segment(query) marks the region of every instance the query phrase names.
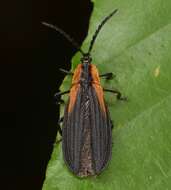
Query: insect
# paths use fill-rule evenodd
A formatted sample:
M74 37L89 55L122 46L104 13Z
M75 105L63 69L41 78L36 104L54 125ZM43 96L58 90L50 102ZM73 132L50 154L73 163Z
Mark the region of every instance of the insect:
M91 50L99 32L103 26L117 11L117 9L105 17L99 25L93 36L87 53L83 52L83 51L75 41L75 40L59 28L53 25L43 22L43 24L55 30L64 36L67 40L73 44L82 55L81 62L75 69L74 73L67 71L62 69L63 72L73 75L71 89L64 92L60 92L56 93L56 97L60 97L65 94L69 92L69 99L65 109L63 120L63 126L60 130L62 134L62 144L63 156L66 164L71 171L78 176L83 177L94 175L98 175L107 165L111 157L112 143L112 127L113 127L109 112L104 99L104 91L112 92L112 93L116 94L117 99L122 100L126 100L126 98L121 96L120 92L116 90L103 89L100 83L100 77L104 77L107 79L111 79L113 74L109 73L99 75L98 71L95 65L90 62L92 61L91 54Z

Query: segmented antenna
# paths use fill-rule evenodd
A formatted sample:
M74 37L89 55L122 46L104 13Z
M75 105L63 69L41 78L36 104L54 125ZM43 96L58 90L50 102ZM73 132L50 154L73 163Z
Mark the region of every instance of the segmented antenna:
M53 25L45 22L42 22L42 24L46 26L55 30L65 37L78 51L80 51L83 56L86 54L81 50L81 49L77 42L71 37L61 29L56 26Z
M91 51L94 43L96 39L99 32L105 23L118 11L116 8L115 10L106 17L105 17L101 23L99 25L93 36L91 41L90 44L88 52L89 55Z

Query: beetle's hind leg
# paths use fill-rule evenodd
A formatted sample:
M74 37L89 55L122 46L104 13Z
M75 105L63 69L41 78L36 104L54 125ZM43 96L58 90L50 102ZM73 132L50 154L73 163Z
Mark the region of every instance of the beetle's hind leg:
M64 117L62 117L58 120L57 131L57 135L59 133L62 138L62 133L61 123L63 123ZM55 142L58 143L62 141L62 139L61 137L60 139Z
M54 97L56 101L57 105L58 104L64 103L64 100L61 99L61 96L70 92L70 90L67 91L61 92L59 92L55 93ZM61 123L63 123L64 117L62 117L58 120L57 127L57 135L59 133L61 137L62 137L62 132ZM62 141L62 138L58 140L57 138L56 143L58 143Z
M62 132L61 123L63 123L64 117L61 117L58 121L58 131L61 136L62 136Z
M114 127L114 125L112 120L110 120L111 125L111 129L115 128Z
M56 102L56 104L61 104L65 102L63 101L65 100L61 99L61 96L70 92L70 90L62 92L58 92L54 94L54 98Z
M113 93L117 96L116 97L118 100L127 101L127 97L122 96L121 92L120 92L117 90L103 89L104 91Z

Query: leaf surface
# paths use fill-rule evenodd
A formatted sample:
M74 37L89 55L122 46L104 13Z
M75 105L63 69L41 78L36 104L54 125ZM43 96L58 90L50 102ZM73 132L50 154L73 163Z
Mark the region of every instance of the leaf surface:
M114 123L112 159L108 167L98 176L85 179L80 179L69 172L64 163L62 156L61 145L55 144L52 156L47 168L46 178L44 182L43 190L126 190L145 190L167 190L171 189L171 10L171 0L155 0L151 1L137 0L94 0L94 8L90 22L89 32L88 36L83 44L82 49L87 50L92 36L101 20L116 8L118 9L117 14L110 19L104 26L96 40L92 53L93 63L99 68L99 73L112 72L116 75L116 78L110 82L102 81L102 85L106 88L117 89L129 98L127 102L116 101L116 98L111 93L106 93L105 98L109 107L111 117ZM66 77L61 87L61 90L66 90L70 87L71 81L71 77ZM80 55L78 52L73 59L73 70L80 61Z

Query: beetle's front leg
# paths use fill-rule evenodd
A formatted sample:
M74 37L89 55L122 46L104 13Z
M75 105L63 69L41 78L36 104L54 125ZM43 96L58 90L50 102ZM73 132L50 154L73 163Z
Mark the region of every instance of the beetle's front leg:
M118 90L104 89L106 88L102 89L107 92L110 92L115 94L117 99L119 100L126 101L127 101L127 97L123 97L121 93L121 92L118 91Z

